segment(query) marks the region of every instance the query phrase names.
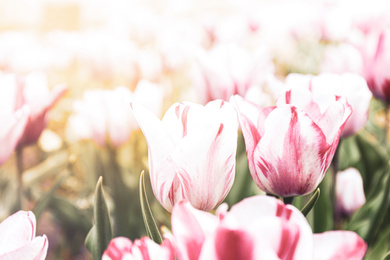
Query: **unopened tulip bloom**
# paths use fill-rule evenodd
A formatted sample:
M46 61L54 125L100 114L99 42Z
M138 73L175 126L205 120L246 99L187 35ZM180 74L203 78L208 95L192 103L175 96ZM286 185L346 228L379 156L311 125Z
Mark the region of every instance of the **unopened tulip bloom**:
M291 205L285 205L278 199L267 196L253 196L245 199L234 205L228 213L226 209L218 210L217 216L207 212L203 212L194 208L187 202L183 201L175 205L172 212L172 229L176 244L178 258L183 260L230 259L240 260L263 259L304 259L327 260L346 259L355 260L364 258L367 247L366 243L355 233L350 231L332 231L319 234L313 234L307 220L298 209Z
M4 163L11 155L15 149L24 132L27 123L28 117L28 112L29 114L28 108L22 108L15 112L10 114L6 113L0 113L0 125L2 126L0 130L0 165Z
M322 104L314 103L310 90L300 89L300 91L294 90L287 91L278 101L278 107L267 107L263 109L237 95L231 99L237 108L241 127L244 136L249 167L251 175L257 186L265 192L284 197L289 197L307 194L313 191L323 179L333 157L339 141L340 135L347 120L351 113L351 109L344 99L333 96L323 99Z
M47 114L48 112L66 92L66 88L62 85L55 86L52 91L49 91L46 77L44 73L30 73L25 78L19 79L14 75L10 74L5 74L1 75L0 84L3 85L1 88L0 100L2 112L13 112L25 106L28 106L30 112L28 118L22 137L19 141L18 146L22 146L31 144L37 141L47 124Z
M34 215L30 210L29 212L23 211L19 211L6 219L0 223L0 259L5 260L23 259L30 260L43 260L46 256L48 248L48 241L46 235L35 237L36 229L36 220Z
M102 260L124 260L126 259L143 260L147 259L152 260L174 260L175 258L174 250L170 241L168 240L164 240L163 244L159 245L154 242L149 238L145 237L138 239L133 242L125 237L117 237L112 239L109 244L102 257Z
M324 95L335 95L345 97L348 103L352 108L352 113L347 122L342 133L342 137L347 137L355 134L364 127L368 119L370 102L372 98L372 94L368 88L366 80L361 76L356 74L350 73L337 74L331 73L323 73L317 76L296 74L289 74L286 78L286 85L294 88L297 87L305 87L311 91L314 99L320 103Z
M149 169L152 188L156 197L166 210L170 211L175 203L183 199L189 200L195 208L207 211L211 210L225 198L233 183L235 172L235 158L236 154L238 125L237 114L234 108L230 103L220 100L210 102L205 106L188 102L182 103L176 103L171 106L161 120L142 106L136 103L131 104L132 110L148 143L149 155Z
M353 168L349 168L344 171L337 173L336 178L336 190L335 188L336 196L336 210L339 216L349 216L361 207L366 201L363 186L363 181L360 173L357 169Z

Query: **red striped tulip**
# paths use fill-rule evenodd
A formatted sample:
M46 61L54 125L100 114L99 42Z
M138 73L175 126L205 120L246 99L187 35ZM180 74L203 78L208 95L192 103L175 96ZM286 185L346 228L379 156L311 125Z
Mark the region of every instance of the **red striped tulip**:
M36 220L34 215L30 210L29 212L23 211L19 211L6 219L0 223L0 259L4 260L23 259L27 259L42 260L46 258L48 247L48 241L46 235L35 237L36 227Z
M223 200L229 191L233 183L235 171L235 159L237 144L237 135L238 125L237 114L234 108L230 103L219 100L210 102L205 106L192 103L177 103L171 106L161 121L153 114L135 102L131 104L132 110L147 140L149 152L149 166L151 182L154 194L166 210L171 211L173 205L184 198L190 201L194 207L207 211L211 210Z
M357 169L353 168L349 168L344 171L337 173L336 178L336 186L335 190L336 194L336 209L338 214L341 215L349 216L361 207L366 201L363 186L363 181L360 173Z
M119 260L124 259L143 260L147 259L152 260L174 260L174 251L172 245L169 240L164 240L163 244L159 245L154 242L149 238L145 237L138 239L133 242L125 237L117 237L112 239L109 244L102 257L102 260Z
M252 177L259 188L266 192L285 197L297 196L307 194L313 191L322 180L332 160L339 141L340 135L347 120L351 113L351 109L345 99L334 96L329 96L321 100L321 103L315 103L312 98L310 90L305 89L287 91L278 101L278 107L268 107L263 109L237 95L233 97L232 101L238 110L239 118L245 141L249 167Z
M321 259L325 260L348 259L363 259L368 245L355 233L348 231L333 231L313 235L310 227L306 219L298 209L291 205L284 205L281 201L269 196L254 196L243 200L232 207L230 211L215 216L210 213L200 211L194 208L187 202L181 202L174 206L172 214L172 230L176 242L178 258L183 260L230 259L240 260L263 259Z

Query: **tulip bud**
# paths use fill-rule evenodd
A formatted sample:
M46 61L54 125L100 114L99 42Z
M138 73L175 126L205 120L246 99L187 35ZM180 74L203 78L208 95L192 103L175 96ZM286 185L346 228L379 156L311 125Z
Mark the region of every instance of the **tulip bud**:
M363 186L363 181L360 173L357 169L353 168L349 168L344 171L337 173L336 178L336 211L339 216L349 216L361 207L366 201Z

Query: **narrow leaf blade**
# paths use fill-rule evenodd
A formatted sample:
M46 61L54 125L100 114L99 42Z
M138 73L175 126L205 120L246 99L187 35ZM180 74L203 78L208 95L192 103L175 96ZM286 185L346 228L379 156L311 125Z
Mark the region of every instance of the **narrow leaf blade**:
M302 214L305 216L309 213L316 203L317 202L320 195L320 190L318 187L317 189L306 205L301 209Z

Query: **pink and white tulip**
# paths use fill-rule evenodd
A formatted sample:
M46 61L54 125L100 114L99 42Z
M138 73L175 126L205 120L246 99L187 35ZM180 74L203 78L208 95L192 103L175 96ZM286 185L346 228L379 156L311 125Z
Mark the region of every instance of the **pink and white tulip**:
M230 103L220 100L210 102L205 106L192 103L176 103L169 108L161 121L155 115L137 103L131 103L132 110L145 136L149 151L149 168L152 188L156 197L166 210L171 211L174 204L183 199L189 200L193 206L199 209L208 211L213 209L225 198L233 183L235 172L235 158L236 154L238 125L237 114L234 108Z
M0 102L0 109L5 113L11 113L25 106L29 108L30 113L22 136L18 143L18 146L22 146L31 144L37 141L47 124L47 113L58 101L65 93L67 89L62 85L55 86L51 92L49 89L45 73L32 73L21 79L11 74L5 75L7 74L1 75L1 84L6 86L1 87Z
M157 244L147 237L145 237L138 239L133 242L125 237L117 237L111 240L107 248L103 253L102 260L123 260L121 259L144 260L146 259L151 260L175 260L175 255L173 247L170 241L165 239L161 246Z
M23 259L30 260L42 260L46 258L48 247L48 240L45 235L36 237L36 220L34 214L30 211L19 211L6 219L0 223L0 259L5 260Z
M357 169L353 168L349 168L344 171L337 173L336 178L336 185L335 189L336 195L336 210L339 216L349 216L359 209L366 202L363 186L363 181L360 173Z
M337 74L331 73L323 73L317 76L296 74L290 74L285 78L286 85L293 88L298 87L305 87L311 91L314 99L320 103L324 95L333 95L345 97L352 108L352 113L346 124L342 133L342 137L347 137L357 133L359 131L364 127L368 119L370 102L372 98L372 94L368 88L367 83L363 77L356 74L350 73Z
M249 167L251 175L257 186L265 192L284 197L297 196L307 194L313 191L323 179L333 157L339 141L340 135L347 120L351 113L351 109L345 99L334 96L330 96L321 100L321 104L314 102L311 92L305 89L287 91L278 101L278 107L267 107L263 109L239 96L235 96L231 99L238 111L241 128L244 136Z
M194 208L187 202L183 201L175 205L172 214L172 230L176 242L178 258L183 260L224 259L325 259L360 259L364 257L367 245L356 233L348 231L334 231L313 235L310 227L307 221L300 211L291 205L284 205L281 201L269 196L254 196L243 200L232 207L230 211L220 210L217 216L207 212L203 212Z

